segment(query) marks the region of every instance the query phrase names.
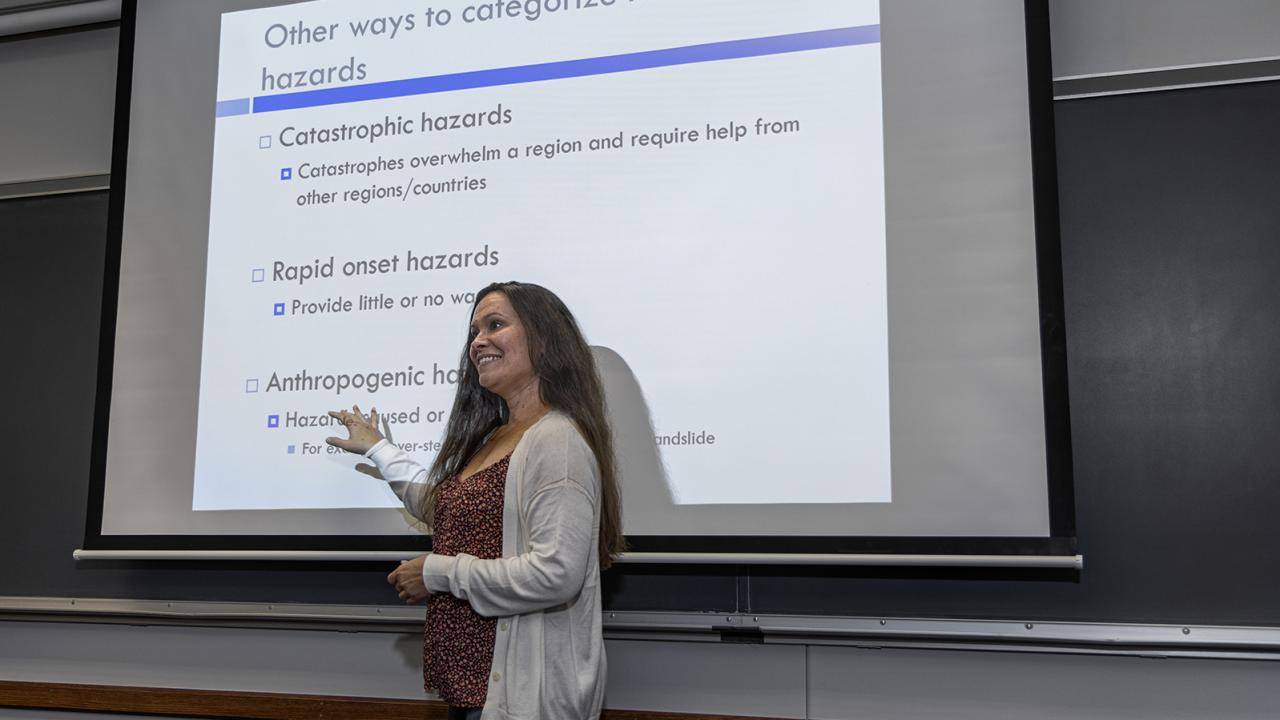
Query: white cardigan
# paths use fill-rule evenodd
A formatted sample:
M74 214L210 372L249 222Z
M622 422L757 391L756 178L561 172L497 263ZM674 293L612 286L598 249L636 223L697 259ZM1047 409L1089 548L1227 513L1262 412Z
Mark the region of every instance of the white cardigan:
M596 458L570 418L553 410L528 429L514 450L507 471L504 493L502 559L486 560L462 553L456 556L428 555L423 574L428 591L449 593L468 602L483 617L500 617L483 720L570 720L598 718L603 703L606 663L602 634L599 557L600 481ZM385 439L367 453L413 516L422 518L416 503L428 470Z

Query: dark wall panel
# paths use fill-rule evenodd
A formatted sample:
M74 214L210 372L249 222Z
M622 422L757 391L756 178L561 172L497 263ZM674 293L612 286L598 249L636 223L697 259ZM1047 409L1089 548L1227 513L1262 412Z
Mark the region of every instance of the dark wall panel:
M1175 623L1280 624L1280 382L1280 141L1280 83L1263 83L1059 102L1056 117L1070 392L1079 548L1086 562L1078 581L866 579L847 573L768 572L752 578L752 609L758 612L796 611L829 614L988 617Z

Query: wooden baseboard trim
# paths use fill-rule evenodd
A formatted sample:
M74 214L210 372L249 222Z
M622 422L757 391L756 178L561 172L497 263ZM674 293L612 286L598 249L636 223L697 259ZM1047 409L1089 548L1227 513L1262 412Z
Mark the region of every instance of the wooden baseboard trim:
M390 720L445 720L447 706L437 702L331 696L159 688L27 682L0 682L0 707L165 715L196 718L271 720L355 720L374 717Z
M139 687L9 681L0 681L0 707L167 716L224 720L366 720L373 717L382 720L446 720L447 706L440 702L357 697ZM754 717L691 714L610 709L603 712L601 720L768 720Z

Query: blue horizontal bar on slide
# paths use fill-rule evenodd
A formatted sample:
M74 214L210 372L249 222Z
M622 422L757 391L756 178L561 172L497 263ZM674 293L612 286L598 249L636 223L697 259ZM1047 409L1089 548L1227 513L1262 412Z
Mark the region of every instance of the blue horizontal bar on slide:
M215 113L216 117L225 117L246 114L250 113L250 98L239 98L230 100L218 101L216 104Z
M252 113L259 113L506 85L624 72L654 68L876 43L880 42L880 26L876 24L704 44L607 56L465 72L256 97L252 99ZM240 110L245 99L218 102L219 117L250 112L246 110L223 114L223 106Z

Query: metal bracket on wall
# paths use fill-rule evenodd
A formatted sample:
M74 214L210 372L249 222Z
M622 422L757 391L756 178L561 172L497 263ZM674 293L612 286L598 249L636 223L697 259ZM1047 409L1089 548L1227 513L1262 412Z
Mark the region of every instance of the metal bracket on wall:
M121 16L121 0L42 0L44 1L22 3L0 9L0 37L4 37L66 29L119 21Z
M109 189L110 177L107 173L96 175L85 175L6 183L0 183L0 200L56 195Z
M1261 58L1216 63L1055 78L1053 85L1055 100L1070 100L1101 96L1138 93L1221 85L1270 81L1280 79L1280 58Z
M689 612L606 611L602 620L607 640L657 640L695 642L744 642L770 644L831 645L884 648L1239 659L1280 660L1280 627L1253 627L1005 620L851 617ZM424 611L421 607L212 602L39 597L0 597L0 621L107 623L138 625L179 625L197 627L253 627L366 632L419 633Z

